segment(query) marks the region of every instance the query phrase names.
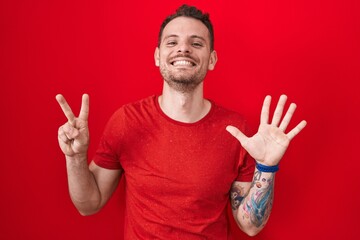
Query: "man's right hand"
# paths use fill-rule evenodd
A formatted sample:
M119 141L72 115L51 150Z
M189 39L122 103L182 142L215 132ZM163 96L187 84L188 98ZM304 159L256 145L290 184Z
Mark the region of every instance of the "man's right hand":
M56 99L65 115L68 120L68 122L61 126L58 131L58 137L59 145L64 154L69 157L86 157L89 144L88 113L89 115L89 97L86 93L82 97L82 102L79 116L75 117L70 107L63 96L60 94L56 95Z

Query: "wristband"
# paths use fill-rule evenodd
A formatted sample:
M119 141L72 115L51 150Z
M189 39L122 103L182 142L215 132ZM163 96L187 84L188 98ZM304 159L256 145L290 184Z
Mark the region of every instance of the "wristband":
M271 166L262 165L262 164L256 162L256 167L259 171L263 172L267 172L274 173L278 171L279 169L279 165Z

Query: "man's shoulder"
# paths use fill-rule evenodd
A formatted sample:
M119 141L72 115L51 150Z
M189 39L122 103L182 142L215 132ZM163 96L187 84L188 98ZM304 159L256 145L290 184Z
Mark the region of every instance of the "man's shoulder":
M155 102L157 98L157 96L156 95L152 95L147 97L127 103L126 103L121 106L116 110L114 114L123 114L127 112L138 111L155 107Z
M152 95L135 101L124 104L121 106L115 111L109 121L113 120L117 121L122 119L122 121L131 121L133 120L145 118L149 116L149 115L153 115L157 110L156 109L156 101L157 97L156 95Z
M122 108L126 109L133 108L150 107L153 107L157 98L157 96L156 95L152 95L147 97L128 103L127 103L121 106L120 109Z
M224 106L220 105L213 101L211 101L212 105L214 109L214 111L217 115L224 116L228 119L238 120L245 121L245 119L243 115L241 113Z
M245 132L247 132L248 126L247 120L246 119L243 114L237 111L227 107L222 106L216 103L212 102L213 108L213 114L212 121L222 125L227 125L225 126L231 125L236 127Z

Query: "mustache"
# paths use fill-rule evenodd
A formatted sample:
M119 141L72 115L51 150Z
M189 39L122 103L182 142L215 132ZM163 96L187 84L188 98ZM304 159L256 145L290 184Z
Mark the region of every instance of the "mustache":
M196 62L196 58L195 60L190 54L185 54L179 53L181 54L176 54L176 55L170 58L170 62L171 62L178 58L186 58L190 59L195 62Z

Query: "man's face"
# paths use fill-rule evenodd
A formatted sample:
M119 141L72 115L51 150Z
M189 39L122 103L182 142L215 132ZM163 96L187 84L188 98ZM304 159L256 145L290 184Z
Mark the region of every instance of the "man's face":
M209 32L206 26L199 20L187 17L177 17L167 24L163 31L161 40L160 47L155 49L155 64L160 67L160 71L164 79L169 85L170 87L183 92L188 92L194 90L204 79L208 70L213 70L217 59L216 52L210 50L210 39Z

